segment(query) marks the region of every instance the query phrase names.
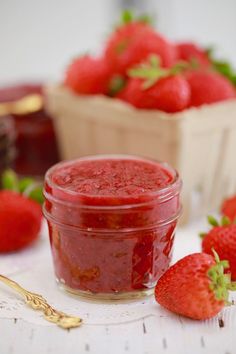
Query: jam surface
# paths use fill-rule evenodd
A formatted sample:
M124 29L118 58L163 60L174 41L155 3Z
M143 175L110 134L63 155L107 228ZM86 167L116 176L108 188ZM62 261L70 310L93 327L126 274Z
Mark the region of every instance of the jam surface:
M173 170L160 163L142 159L128 158L91 158L58 164L47 173L45 185L45 199L44 212L48 222L51 245L55 271L57 279L68 288L78 292L82 291L94 294L112 294L129 293L153 288L160 277L169 265L176 224L180 209L179 196L180 185L174 188L176 177ZM168 192L168 197L164 198L155 192L165 190L168 186L174 190Z
M57 169L52 176L53 183L67 190L87 195L112 196L123 197L131 195L146 194L144 193L153 192L161 188L168 186L173 180L173 176L165 169L157 163L153 163L142 160L116 159L96 159L92 161L80 161Z

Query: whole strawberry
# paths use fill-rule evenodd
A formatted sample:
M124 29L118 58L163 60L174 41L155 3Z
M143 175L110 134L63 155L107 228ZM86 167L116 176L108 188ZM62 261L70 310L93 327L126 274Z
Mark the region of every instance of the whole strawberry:
M215 71L203 70L193 70L186 74L186 78L190 86L191 90L191 95L190 106L200 106L204 104L208 104L233 98L236 98L236 92L234 87L230 81L226 78L220 74Z
M213 317L221 311L228 299L228 290L234 289L235 285L230 282L230 276L224 274L224 270L228 265L228 261L220 261L217 255L214 256L203 253L195 253L187 256L177 262L166 271L159 280L155 289L155 296L156 300L160 305L173 312L193 319L202 320Z
M208 219L212 227L210 231L206 233L202 233L201 236L203 238L202 243L202 251L209 254L212 254L212 248L216 251L221 259L227 259L229 262L229 271L231 274L232 280L236 280L236 224L231 223L227 217L222 218L221 224L219 224L217 220L211 216L209 216Z
M34 188L31 179L27 178L22 179L19 184L14 173L10 171L6 171L3 176L3 187L8 188L5 190L0 190L0 252L10 252L19 250L29 245L38 238L42 219L42 213L40 204L36 200L41 201L41 189L36 186ZM21 192L26 192L30 197L21 194Z
M65 75L64 84L72 90L77 93L82 94L106 94L108 89L108 83L110 79L110 70L104 58L94 58L88 55L85 55L75 59L68 67Z
M233 222L236 218L236 195L226 199L223 203L221 209L222 214L226 216Z
M119 98L129 103L138 108L145 109L157 109L166 112L170 112L172 113L184 110L189 105L190 95L190 90L189 85L185 78L178 73L174 74L171 70L160 68L156 57L152 56L150 59L150 63L144 63L140 66L129 71L130 78L127 83L126 87L119 93L118 98Z
M176 61L177 53L175 46L170 43L162 36L154 31L154 29L148 24L138 19L135 20L131 15L123 22L126 22L117 27L108 40L105 50L105 56L114 73L115 72L124 75L126 74L128 69L134 65L146 59L151 54L155 54L159 56L161 61L162 66L167 67L171 66Z
M195 61L202 67L207 67L211 66L211 62L206 51L201 48L194 43L190 42L184 42L176 45L176 46L178 53L178 58L179 60L183 60L188 62Z

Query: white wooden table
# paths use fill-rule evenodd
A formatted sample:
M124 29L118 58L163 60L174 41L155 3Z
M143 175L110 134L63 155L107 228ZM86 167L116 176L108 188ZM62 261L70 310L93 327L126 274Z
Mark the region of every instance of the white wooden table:
M0 273L7 275L18 282L27 289L41 294L46 297L50 304L65 312L81 316L84 320L84 324L80 328L68 330L61 329L50 323L46 322L40 314L26 307L20 297L14 293L4 285L0 283L0 354L65 354L70 353L77 354L163 354L236 354L236 306L226 307L221 314L214 319L202 322L193 321L172 314L161 308L152 297L144 300L127 303L97 303L84 301L64 293L58 289L54 279L49 245L46 228L44 224L41 239L32 247L20 253L0 256ZM189 253L200 250L200 242L197 236L198 232L206 229L206 222L200 221L178 230L174 250L174 261Z

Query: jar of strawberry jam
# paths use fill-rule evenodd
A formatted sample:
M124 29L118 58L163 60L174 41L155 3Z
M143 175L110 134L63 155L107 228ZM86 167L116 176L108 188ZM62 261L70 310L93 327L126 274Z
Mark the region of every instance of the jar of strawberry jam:
M82 296L106 299L126 299L151 294L157 281L169 265L176 226L181 209L179 196L181 187L181 181L177 172L167 164L128 155L99 155L56 164L48 170L45 179L44 196L45 194L44 213L48 223L50 239L56 277L60 285L65 289L71 292Z
M16 153L13 162L13 167L16 172L21 175L30 175L36 177L42 178L45 173L50 166L59 161L59 157L53 122L51 118L46 112L44 107L45 103L44 104L43 86L36 84L19 84L17 85L1 88L0 89L0 116L10 120L14 123L14 128L16 132L15 147Z

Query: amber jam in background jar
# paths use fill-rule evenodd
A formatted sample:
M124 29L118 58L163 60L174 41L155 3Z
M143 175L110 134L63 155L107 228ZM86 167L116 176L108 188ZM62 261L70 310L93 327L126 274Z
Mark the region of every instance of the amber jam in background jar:
M16 138L15 142L16 154L13 163L13 167L18 174L23 175L39 177L43 177L48 168L59 161L58 149L52 119L46 112L44 108L44 102L43 89L42 85L34 84L18 84L18 85L6 87L0 89L0 115L13 120L16 133Z
M174 235L181 207L179 197L181 182L177 173L167 164L127 155L99 155L61 163L52 167L46 174L44 193L45 197L44 214L48 222L51 246L57 280L63 288L71 292L89 297L108 299L134 298L144 295L151 294L158 279L169 266Z

